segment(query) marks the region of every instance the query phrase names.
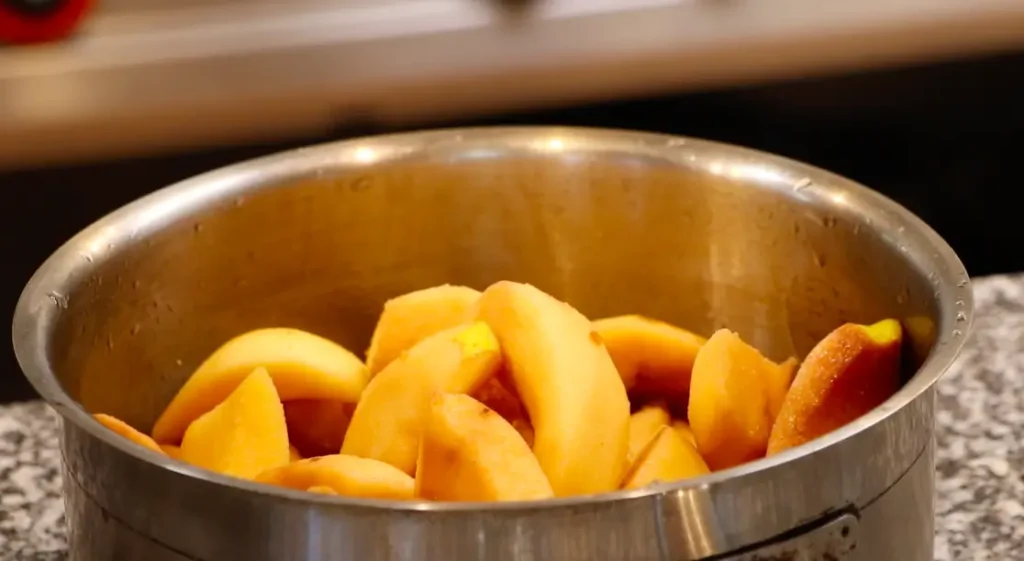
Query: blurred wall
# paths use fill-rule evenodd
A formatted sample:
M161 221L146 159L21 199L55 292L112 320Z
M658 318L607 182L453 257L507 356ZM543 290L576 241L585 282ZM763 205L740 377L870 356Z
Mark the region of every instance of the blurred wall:
M554 111L497 116L458 124L541 123L616 127L669 132L738 143L797 158L851 177L899 200L933 226L954 246L973 275L1024 270L1024 252L1016 251L1021 210L1004 199L1018 188L1019 139L1024 137L1024 115L1019 100L1024 99L1024 53L949 64L727 91L568 108ZM284 143L231 147L150 158L32 170L0 174L3 218L0 222L0 253L5 259L0 283L0 314L10 319L19 291L36 266L66 238L112 209L162 186L221 165L302 144L384 131L370 124L340 129L328 136ZM19 372L8 343L0 349L0 402L33 396Z

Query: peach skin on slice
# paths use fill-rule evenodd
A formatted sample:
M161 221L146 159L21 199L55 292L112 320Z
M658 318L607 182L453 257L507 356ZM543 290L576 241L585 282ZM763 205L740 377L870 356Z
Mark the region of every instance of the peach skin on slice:
M656 396L685 405L693 364L696 356L706 339L676 326L639 315L623 315L594 321L593 326L604 342L627 389L637 391L645 395Z
M669 426L662 425L651 441L640 454L635 464L624 480L622 489L638 489L656 482L670 482L695 477L709 473L709 468L694 446Z
M632 465L639 456L641 452L650 442L662 426L670 424L670 414L666 407L658 402L644 406L630 416L629 423L627 464Z
M420 437L431 399L436 392L472 393L497 372L501 364L501 350L493 332L482 321L441 331L424 339L387 366L370 381L352 416L341 450L342 454L374 459L385 462L411 475L415 472Z
M531 446L533 441L533 430L527 414L521 402L514 389L510 389L511 383L501 371L485 383L479 390L474 393L473 397L500 415L514 426Z
M327 488L334 494L350 497L404 500L413 498L414 482L412 477L392 466L376 460L336 454L306 459L264 471L254 479L258 482L300 490L315 490L324 494Z
M194 421L186 430L181 446L181 460L216 472L244 479L251 479L264 470L287 464L289 460L289 445L283 408L270 375L262 368L257 368L220 404Z
M331 399L353 403L357 401L367 381L366 369L357 357L336 343L310 333L290 328L268 328L248 332L227 342L206 359L185 383L158 419L153 429L153 438L160 443L178 443L189 424L224 400L255 368L263 367L268 371L281 398L286 401L298 399Z
M772 431L767 453L772 454L800 445L843 426L880 405L897 391L900 381L900 354L902 330L898 321L890 319L868 326L847 323L831 332L812 349L802 364L784 401Z
M387 301L373 333L370 346L366 353L368 370L371 377L375 375L403 352L430 335L466 322L468 310L479 298L481 292L464 286L442 285L408 293Z
M353 405L342 401L332 400L292 400L283 403L290 441L303 457L313 457L337 453L341 448L348 425Z
M159 453L165 453L165 451L150 437L117 418L106 414L99 413L93 415L94 419L108 429L122 437L140 446Z
M455 394L437 394L431 402L430 411L423 433L416 473L416 495L424 499L444 501L511 501L551 498L553 494L550 484L530 448L512 425L498 414L470 396Z
M760 354L758 350L744 342L738 335L726 329L721 329L710 338L698 354L694 365L689 398L688 419L701 455L713 471L724 469L764 456L774 417L771 413L771 381L778 373L779 366Z
M625 471L628 446L628 424L630 407L625 388L600 336L593 329L590 321L575 309L530 285L503 281L486 288L478 303L478 317L492 327L501 345L506 367L534 429L533 450L557 497L616 490Z

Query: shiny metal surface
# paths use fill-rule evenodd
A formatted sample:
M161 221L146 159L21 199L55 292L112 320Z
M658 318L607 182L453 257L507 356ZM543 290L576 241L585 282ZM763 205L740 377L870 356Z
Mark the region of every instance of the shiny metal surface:
M362 139L289 152L205 174L137 201L94 224L63 246L39 270L21 295L13 327L17 355L28 378L65 419L64 459L77 504L96 506L71 511L70 523L87 529L97 509L154 545L203 561L294 559L429 559L690 560L766 546L839 511L875 510L932 444L934 399L930 387L958 353L971 320L971 294L966 272L948 246L922 222L886 198L827 172L758 152L708 142L649 134L583 129L515 128L450 130ZM270 325L303 327L362 350L385 298L444 281L480 287L505 278L534 283L594 316L635 311L672 321L704 333L726 324L776 359L805 351L840 322L921 315L935 322L937 339L922 367L897 395L870 414L827 436L777 456L686 482L639 491L525 504L486 505L402 503L314 497L222 477L131 447L89 419L86 411L107 411L145 430L198 362L221 342L243 330ZM880 526L862 518L860 541L915 539L909 548L878 552L870 561L926 561L896 553L930 551L931 503L919 502L900 525ZM72 543L88 560L115 546L73 534ZM930 490L933 474L918 475Z
M483 113L762 81L1016 49L1024 44L1024 5L1017 0L862 0L856 3L797 0L533 0L530 8L512 16L495 0L182 0L116 0L102 5L73 42L28 50L1 49L0 57L0 168L151 152L185 146L324 133L349 121L404 124Z

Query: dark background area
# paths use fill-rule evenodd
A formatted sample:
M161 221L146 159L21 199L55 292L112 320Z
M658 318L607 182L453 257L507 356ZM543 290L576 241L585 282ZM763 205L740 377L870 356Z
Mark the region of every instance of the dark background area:
M607 103L449 123L443 125L552 124L615 127L672 133L742 144L802 160L858 180L898 200L934 227L957 251L973 276L1024 270L1024 253L1015 248L1021 212L1017 204L1005 200L1015 192L1024 127L1024 53L950 63L721 91ZM0 254L5 259L0 280L0 316L10 319L20 290L33 271L59 244L100 216L148 192L212 168L299 145L391 130L370 124L338 130L332 135L298 141L223 148L157 157L23 171L0 174L4 218L0 223ZM8 342L0 347L0 402L34 397L34 393L21 376Z

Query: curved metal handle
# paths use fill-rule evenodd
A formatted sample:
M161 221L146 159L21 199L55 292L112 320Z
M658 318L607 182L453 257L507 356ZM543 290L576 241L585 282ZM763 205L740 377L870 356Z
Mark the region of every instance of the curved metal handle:
M842 513L809 530L798 529L782 539L774 539L762 545L755 546L748 550L714 558L723 561L839 561L851 558L856 547L859 530L859 519L851 513Z

